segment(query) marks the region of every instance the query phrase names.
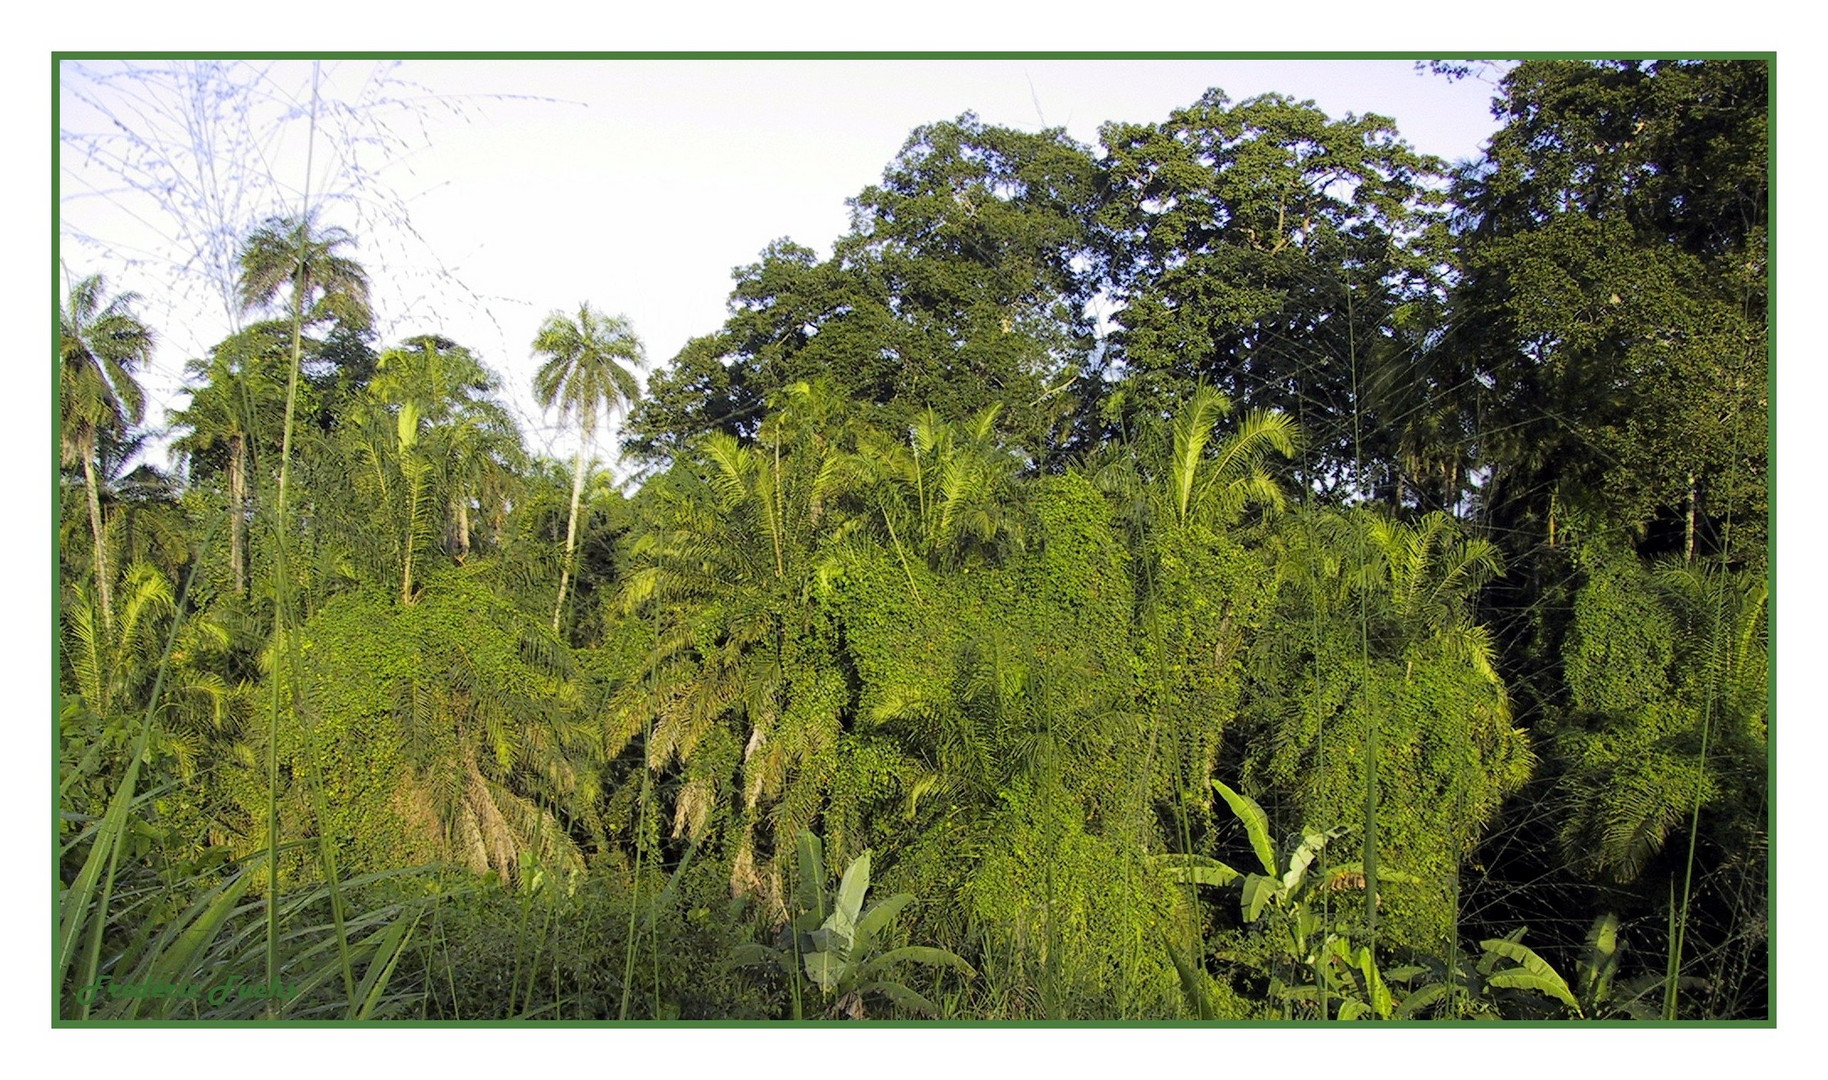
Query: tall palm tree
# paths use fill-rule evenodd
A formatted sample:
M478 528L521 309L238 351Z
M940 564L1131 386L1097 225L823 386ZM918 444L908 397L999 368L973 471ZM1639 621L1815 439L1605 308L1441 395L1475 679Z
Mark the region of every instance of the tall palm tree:
M105 626L112 623L112 583L107 563L95 457L97 441L104 433L119 438L144 418L144 395L131 372L150 361L154 335L130 310L137 297L129 292L107 300L104 279L97 274L72 284L66 305L61 309L59 330L61 457L64 467L83 466L94 547L94 571Z
M561 584L553 618L554 631L560 626L572 568L579 506L584 483L587 454L593 447L600 411L607 408L611 413L638 400L639 384L624 362L642 365L645 351L625 317L606 317L584 302L575 319L555 311L543 323L533 344L533 351L548 358L535 375L535 393L543 408L557 408L573 417L579 429Z
M318 229L313 217L288 216L270 218L246 238L241 253L240 298L244 311L274 304L283 291L287 297L286 309L302 326L334 319L354 329L366 329L372 318L366 273L359 263L337 252L355 241L346 230L336 227Z
M1219 424L1234 411L1230 399L1211 385L1202 384L1166 418L1143 420L1128 442L1130 448L1106 455L1102 464L1094 464L1094 483L1114 497L1132 524L1162 533L1190 527L1234 524L1250 504L1278 511L1286 505L1282 489L1268 468L1272 453L1290 458L1305 438L1290 415L1274 410L1250 410L1235 422L1231 433L1221 436Z
M285 520L294 410L303 355L304 325L332 318L345 327L363 331L371 321L366 273L358 263L337 253L338 249L353 244L353 237L341 228L317 229L314 214L270 218L246 238L241 251L240 299L245 310L274 304L282 289L287 291L291 331L291 357L281 438L275 499L276 521Z

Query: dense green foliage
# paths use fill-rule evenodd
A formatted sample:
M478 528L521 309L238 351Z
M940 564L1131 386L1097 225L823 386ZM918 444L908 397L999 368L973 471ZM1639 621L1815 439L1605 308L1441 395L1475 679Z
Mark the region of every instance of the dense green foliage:
M1216 89L1159 124L1108 124L1098 149L963 118L919 128L854 210L830 259L783 239L736 272L727 320L646 378L634 328L585 304L541 327L536 395L578 431L570 463L531 455L482 359L440 335L378 343L353 236L305 217L260 223L244 243L242 301L270 313L190 363L190 401L168 417L181 475L128 471L146 417L134 376L153 334L97 277L72 284L61 328L60 1017L1275 1019L1538 1017L1762 1018L1768 1015L1766 78L1762 62L1527 62L1505 77L1488 157L1458 170L1413 152L1383 117L1343 118L1276 95L1233 103ZM604 411L622 410L644 482L625 498L593 457ZM234 975L262 994L111 993L105 986L215 986Z

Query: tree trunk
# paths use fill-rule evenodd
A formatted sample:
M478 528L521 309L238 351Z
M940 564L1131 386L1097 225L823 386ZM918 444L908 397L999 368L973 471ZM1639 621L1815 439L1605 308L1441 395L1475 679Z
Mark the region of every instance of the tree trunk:
M471 544L470 540L471 530L469 518L469 500L467 495L460 495L456 501L458 529L458 559L460 563L468 556Z
M245 567L246 448L246 435L237 435L232 438L229 465L230 509L230 554L234 594L239 597L246 594Z
M101 603L104 628L111 628L111 583L107 562L99 499L99 487L91 449L84 449L84 468L94 547L93 551L94 571Z
M555 633L559 630L568 588L573 552L575 544L578 514L584 478L585 460L585 440L581 437L574 467L574 479L571 497L564 561L561 574L561 584L553 618L552 627Z
M1688 477L1687 509L1685 539L1685 562L1692 562L1695 554L1698 495L1696 474L1690 473Z
M404 606L412 603L413 566L420 519L423 479L426 470L422 463L408 457L407 464L412 470L408 487L409 507L403 571L401 601Z

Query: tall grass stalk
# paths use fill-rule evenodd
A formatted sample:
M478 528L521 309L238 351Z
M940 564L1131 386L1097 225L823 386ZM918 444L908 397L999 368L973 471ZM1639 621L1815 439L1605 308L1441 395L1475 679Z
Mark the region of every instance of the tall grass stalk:
M632 879L633 889L629 898L629 912L622 991L618 1014L618 1020L627 1020L631 994L636 943L636 920L648 826L647 819L651 770L648 758L651 746L653 712L658 704L658 671L660 640L660 594L655 592L653 613L656 656L649 665L650 706L646 713L639 764L642 774L639 809L637 816L636 855Z
M292 441L302 360L302 332L311 181L314 158L321 64L314 62L311 102L298 237L300 248L294 268L291 296L292 342L274 514L275 548L274 558L275 592L274 652L270 675L272 690L267 762L268 782L267 823L267 932L266 965L268 986L278 984L279 894L278 745L283 696L280 666L283 653L291 668L293 711L296 716L301 688L296 644L287 632L292 597L288 556L287 500ZM320 855L329 887L345 989L352 1003L357 992L346 933L342 898L325 829L321 785L313 794L319 815ZM307 756L316 761L314 742L306 739ZM277 1015L277 1002L268 1000L269 1016Z
M1317 770L1322 777L1327 775L1326 715L1321 713L1321 674L1318 659L1322 654L1322 607L1323 585L1313 563L1311 553L1319 543L1311 496L1312 461L1309 455L1309 441L1304 439L1300 444L1302 481L1298 497L1310 551L1302 558L1311 592L1311 654L1315 658L1309 709L1318 719L1316 738ZM1321 891L1320 931L1324 940L1332 928L1331 889ZM1331 1018L1330 998L1324 991L1317 995L1323 1023ZM1319 861L1322 880L1326 877L1332 849L1329 845L1321 848ZM1296 395L1297 426L1305 430L1305 395ZM1317 953L1313 967L1314 982L1317 988L1323 986L1323 960Z
M641 758L642 780L639 809L637 814L636 855L632 880L633 890L629 898L629 910L623 983L618 1019L627 1021L631 994L637 938L637 920L648 831L649 787L651 772L647 760L651 738L652 723L651 713L645 725Z
M1702 725L1695 790L1690 810L1687 848L1685 857L1680 911L1670 948L1669 968L1664 989L1664 1020L1676 1020L1678 1011L1680 971L1688 923L1701 809L1706 778L1706 765L1712 731L1713 712L1720 692L1720 681L1725 675L1712 653L1723 651L1722 661L1729 664L1734 651L1729 648L1722 650L1721 638L1731 553L1732 505L1729 501L1722 528L1720 557L1722 582L1715 602L1714 623L1709 640L1709 666L1708 687L1702 710ZM1735 392L1731 425L1734 432L1728 489L1732 490L1738 471L1740 444L1740 427L1738 423L1742 394Z
M1363 768L1365 789L1363 818L1364 826L1362 857L1365 880L1365 923L1369 949L1375 951L1377 935L1378 895L1377 831L1378 802L1377 779L1380 717L1365 713L1365 699L1370 679L1368 615L1368 586L1361 583L1359 600L1360 664L1359 708L1365 717L1364 732ZM1348 354L1352 386L1354 475L1356 483L1363 483L1362 428L1362 407L1355 335L1354 291L1348 281L1346 288ZM1362 568L1364 562L1364 534L1356 529L1357 561Z

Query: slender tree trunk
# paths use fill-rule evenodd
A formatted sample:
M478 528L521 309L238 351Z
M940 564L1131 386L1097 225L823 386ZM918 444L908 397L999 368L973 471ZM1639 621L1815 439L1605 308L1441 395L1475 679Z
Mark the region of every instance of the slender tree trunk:
M1685 539L1685 562L1692 562L1695 554L1698 497L1697 476L1691 472L1688 476L1687 509Z
M246 493L245 435L236 435L231 440L231 451L229 465L230 507L230 556L234 591L236 596L244 596L246 591L244 546Z
M94 547L94 571L101 603L104 627L111 628L111 595L112 589L106 554L99 498L99 486L93 459L93 450L84 451L84 466L88 505L91 522Z
M561 584L553 618L552 627L555 633L559 630L567 593L575 543L577 522L584 477L586 439L581 436L574 467L574 478L571 496L564 561L561 574Z
M409 507L402 584L401 603L405 605L412 603L413 567L421 515L420 509L423 498L423 480L426 469L423 463L413 459L409 448L402 454L406 459L403 464L412 470L408 487Z
M279 808L278 729L283 708L281 660L285 654L288 607L290 599L286 525L290 451L302 357L302 296L304 271L302 250L292 276L292 347L274 509L273 579L274 583L273 668L270 678L271 700L267 746L266 862L267 868L265 971L269 987L277 981L279 972L279 859L280 839ZM278 1018L278 1002L270 998L267 1004L267 1019ZM296 715L296 697L292 706Z
M777 578L785 576L781 533L784 521L784 501L782 495L780 464L780 442L777 437L774 448L774 464L773 473L775 505L773 511L775 526L773 530L775 556L777 567Z
M470 538L471 534L469 515L469 500L467 495L460 495L456 501L458 529L458 558L460 562L467 558L471 544Z
M413 548L409 533L408 545L403 566L401 605L409 605L412 600L412 574Z

